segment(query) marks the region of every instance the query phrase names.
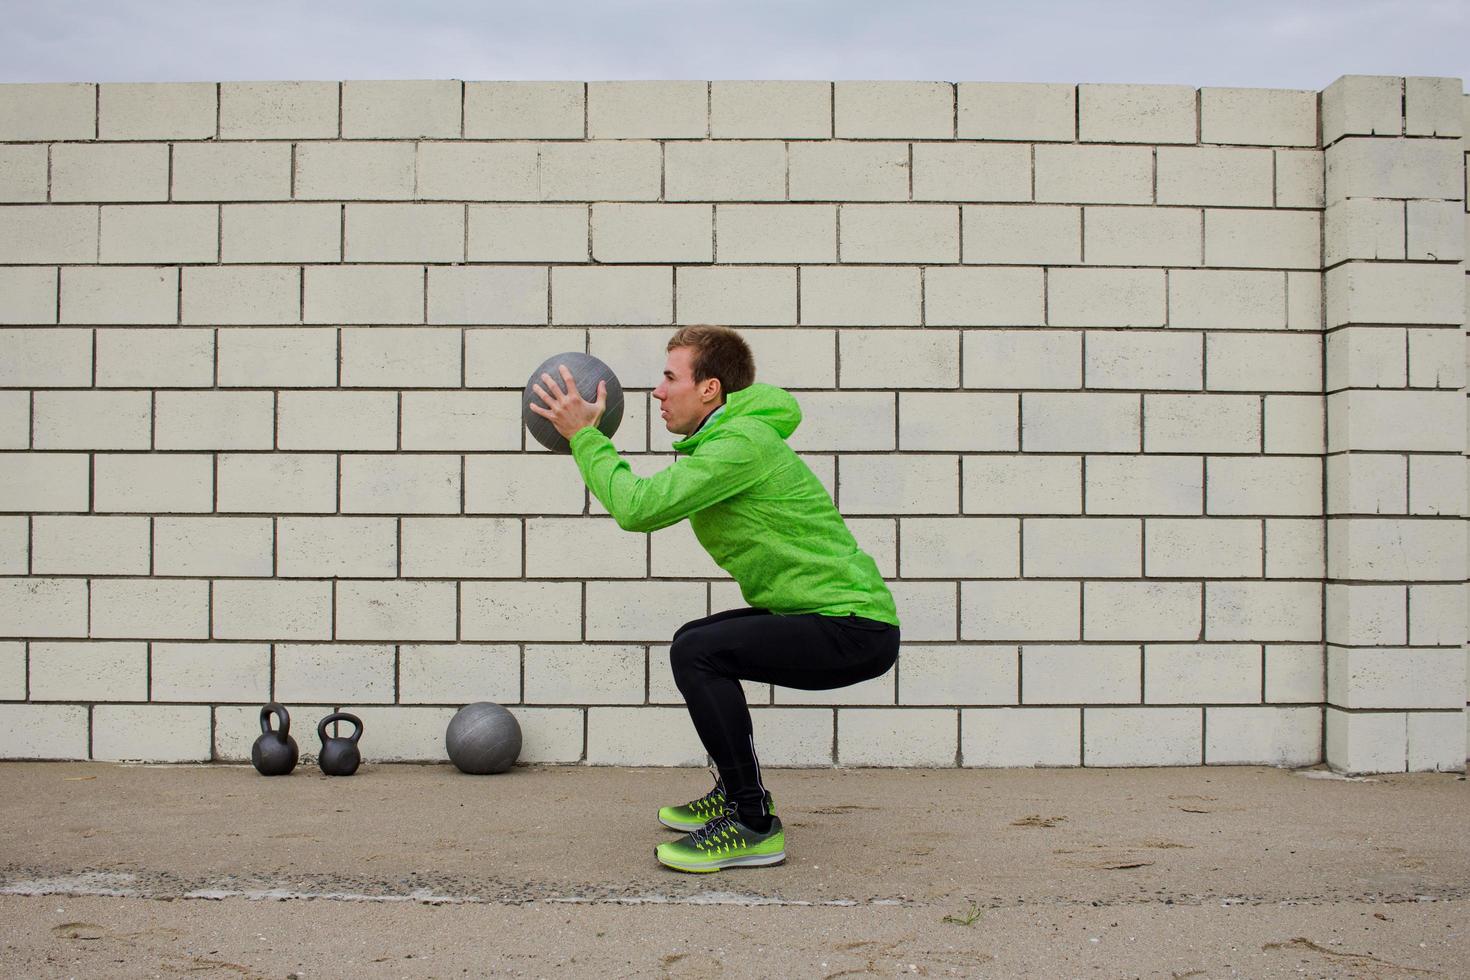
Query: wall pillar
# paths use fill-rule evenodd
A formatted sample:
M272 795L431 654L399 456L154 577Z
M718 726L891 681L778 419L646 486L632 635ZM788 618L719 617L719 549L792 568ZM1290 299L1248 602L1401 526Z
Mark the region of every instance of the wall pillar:
M1467 576L1465 372L1465 159L1462 142L1464 96L1460 79L1345 76L1323 91L1321 118L1325 165L1324 265L1327 411L1326 758L1332 768L1350 773L1462 769L1466 758L1465 580Z

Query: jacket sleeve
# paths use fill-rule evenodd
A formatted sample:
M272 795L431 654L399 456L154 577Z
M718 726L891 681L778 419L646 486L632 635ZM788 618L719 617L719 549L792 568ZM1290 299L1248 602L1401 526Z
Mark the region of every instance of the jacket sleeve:
M692 514L750 487L764 475L758 445L747 435L731 428L702 442L695 455L680 458L670 466L648 478L639 478L614 448L610 439L591 425L574 434L570 442L572 454L588 487L624 530L643 532L657 530L677 523Z

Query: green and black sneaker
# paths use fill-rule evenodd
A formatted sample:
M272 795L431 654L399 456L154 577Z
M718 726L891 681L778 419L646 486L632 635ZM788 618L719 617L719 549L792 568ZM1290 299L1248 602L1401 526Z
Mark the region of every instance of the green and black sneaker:
M661 807L658 813L659 822L668 828L683 832L691 832L701 828L725 812L728 802L720 783L716 781L714 788L702 797L682 805ZM766 813L775 815L772 795L768 792L763 796Z
M779 818L773 816L770 830L763 835L740 822L731 810L727 810L701 828L673 841L658 845L655 852L658 860L664 865L677 870L692 873L709 873L728 868L774 865L785 861L784 830Z

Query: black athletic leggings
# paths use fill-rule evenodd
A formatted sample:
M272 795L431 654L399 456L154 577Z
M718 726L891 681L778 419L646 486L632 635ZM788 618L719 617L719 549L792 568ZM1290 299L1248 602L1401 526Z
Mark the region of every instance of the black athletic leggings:
M743 817L764 815L764 790L754 746L751 719L740 680L747 680L806 690L822 690L842 687L882 675L892 667L898 655L900 630L896 626L857 616L775 615L764 609L746 608L727 611L685 624L674 634L670 654L672 671L700 738L718 770L724 791Z

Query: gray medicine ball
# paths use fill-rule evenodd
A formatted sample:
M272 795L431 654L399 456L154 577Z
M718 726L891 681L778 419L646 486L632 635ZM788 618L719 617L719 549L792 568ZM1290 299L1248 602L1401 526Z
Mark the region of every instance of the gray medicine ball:
M522 746L522 735L516 718L504 707L490 702L476 702L461 708L452 719L446 731L446 748L450 759L457 768L468 774L487 774L505 772L515 763Z
M523 421L528 431L540 444L553 452L566 454L570 452L569 443L546 418L530 410L531 403L544 407L545 403L533 390L533 385L541 382L542 373L549 374L564 391L565 383L558 366L564 364L571 371L580 395L589 402L596 402L598 381L607 381L607 403L597 428L610 438L617 431L623 415L624 399L622 387L613 371L597 357L581 352L565 352L549 358L532 372L524 390L523 405Z

